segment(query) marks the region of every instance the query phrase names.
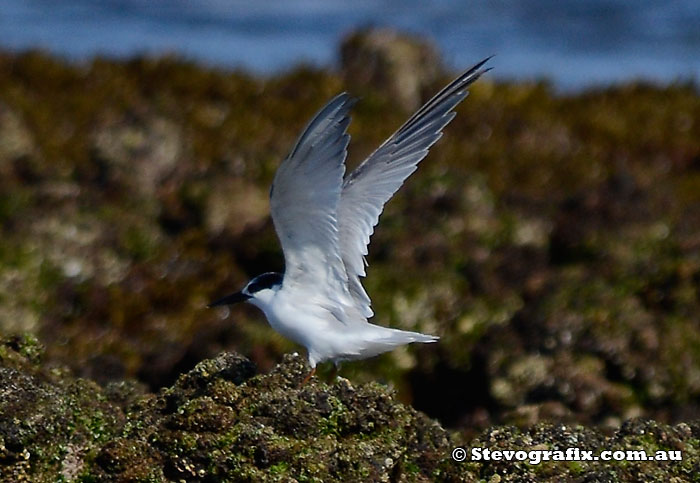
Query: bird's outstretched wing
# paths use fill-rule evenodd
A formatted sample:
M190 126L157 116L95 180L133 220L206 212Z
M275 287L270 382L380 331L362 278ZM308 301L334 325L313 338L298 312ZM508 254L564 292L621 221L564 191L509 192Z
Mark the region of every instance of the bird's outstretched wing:
M344 93L337 96L318 112L306 128L290 153L277 170L270 194L271 216L282 246L286 265L283 284L288 290L302 287L311 291L316 290L332 297L344 297L352 303L348 290L346 271L340 255L336 214L341 192L349 137L346 131L349 121L348 113L354 101Z
M416 112L407 122L364 161L344 181L338 211L340 252L347 272L350 292L359 308L365 317L372 317L371 302L359 279L365 276L365 258L370 238L386 203L416 169L418 164L427 154L429 149L442 135L442 130L455 116L453 110L467 95L466 88L488 70L480 68L490 59L487 58L461 74Z

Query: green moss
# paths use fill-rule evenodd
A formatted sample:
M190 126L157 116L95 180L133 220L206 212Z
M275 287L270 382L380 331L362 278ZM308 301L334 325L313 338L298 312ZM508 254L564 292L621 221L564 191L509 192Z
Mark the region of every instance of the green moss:
M23 334L18 336L17 336L10 339L9 347L18 354L27 359L27 361L33 364L40 364L45 348L34 335L28 334ZM3 350L7 351L6 345L2 345Z
M285 462L281 462L269 467L268 471L270 475L284 475L288 473L289 468L289 464Z
M343 427L347 419L347 409L336 397L329 397L327 401L332 408L330 414L320 420L320 425L319 429L322 435L333 435L337 437L342 434Z

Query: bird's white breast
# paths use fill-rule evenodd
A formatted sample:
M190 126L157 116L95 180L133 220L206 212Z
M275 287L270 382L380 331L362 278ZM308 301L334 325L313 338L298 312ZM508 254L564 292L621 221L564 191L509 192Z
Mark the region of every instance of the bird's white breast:
M343 323L339 322L328 307L329 301L310 294L306 297L301 297L295 293L286 293L281 289L268 304L256 304L265 314L272 328L284 336L307 348L312 366L321 361L340 357L346 353L348 343L352 338L353 333L348 333L347 328Z
M297 297L290 296L281 289L265 306L259 306L265 314L271 327L284 336L308 348L328 324L327 318L329 314L308 298L304 299Z

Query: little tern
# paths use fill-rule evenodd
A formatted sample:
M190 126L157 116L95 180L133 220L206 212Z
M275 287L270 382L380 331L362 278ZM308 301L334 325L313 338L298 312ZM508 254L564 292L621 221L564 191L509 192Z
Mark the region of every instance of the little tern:
M430 343L439 340L437 336L379 326L368 322L373 315L371 301L359 279L364 276L370 238L386 203L417 168L418 163L426 157L429 149L442 135L442 130L455 116L454 108L468 95L467 87L489 69L482 69L489 57L464 72L424 105L349 175L344 178L347 149L350 137L346 132L349 122L349 112L355 101L344 92L336 96L314 116L276 172L270 192L271 217L282 246L285 263L285 273L265 273L250 280L242 290L212 302L210 307L248 302L262 310L273 329L306 348L311 371L302 384L315 374L317 363L328 361L338 364L342 361L369 358L413 342Z

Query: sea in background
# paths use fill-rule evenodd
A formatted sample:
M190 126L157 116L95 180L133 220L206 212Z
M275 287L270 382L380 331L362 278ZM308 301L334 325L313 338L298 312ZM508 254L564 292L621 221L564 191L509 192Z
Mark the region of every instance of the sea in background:
M700 79L700 2L696 0L585 0L537 0L525 2L514 0L455 1L451 0L269 0L258 2L231 0L3 0L0 9L0 49L15 51L38 48L81 62L99 54L120 59L142 54L152 55L173 54L210 66L247 69L260 74L273 74L302 62L320 66L337 66L339 41L350 31L368 25L396 27L434 39L449 65L457 70L493 53L497 55L492 63L496 78L519 80L549 78L559 90L572 90L639 78L662 83Z

